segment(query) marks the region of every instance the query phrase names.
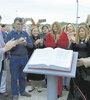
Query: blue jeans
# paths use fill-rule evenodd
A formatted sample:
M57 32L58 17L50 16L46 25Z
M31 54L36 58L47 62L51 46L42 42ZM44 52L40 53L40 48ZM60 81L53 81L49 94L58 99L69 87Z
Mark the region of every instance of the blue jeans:
M22 57L24 58L18 57L11 57L10 61L10 65L11 79L11 88L13 97L17 98L19 95L19 91L20 93L20 94L24 94L25 92L25 72L24 74L23 70L28 60L28 57ZM17 80L19 80L19 87L18 89Z

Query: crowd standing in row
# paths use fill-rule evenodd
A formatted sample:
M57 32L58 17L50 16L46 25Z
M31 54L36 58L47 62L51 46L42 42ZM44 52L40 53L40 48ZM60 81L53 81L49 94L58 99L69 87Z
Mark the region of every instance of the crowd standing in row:
M31 84L31 87L29 91L27 92L32 92L35 88L35 82L37 82L38 89L38 93L42 91L42 87L41 84L42 80L46 80L46 84L47 82L46 75L28 73L27 76L23 71L23 70L25 66L32 54L35 49L40 48L50 47L55 48L60 47L58 48L71 49L74 51L77 51L79 55L78 57L77 66L76 77L70 79L66 77L58 77L58 92L57 90L58 96L57 94L58 97L62 96L62 88L63 86L63 90L69 90L69 94L67 98L67 100L89 100L90 98L90 89L87 87L90 87L90 74L88 74L90 71L89 66L90 68L90 15L88 15L87 20L85 23L80 23L78 26L77 31L75 31L75 28L73 24L72 23L68 23L62 28L61 29L61 24L58 22L54 22L50 27L47 25L42 25L41 29L40 27L39 29L39 25L46 20L39 20L37 24L35 23L33 19L22 18L16 17L12 25L12 30L11 28L8 33L8 29L9 29L7 26L7 31L5 31L5 25L3 25L1 26L0 37L0 93L6 95L4 96L8 96L7 91L6 93L6 88L7 64L7 58L11 59L10 60L10 66L11 80L11 84L12 96L13 100L18 100L19 94L19 92L21 96L25 96L30 97L31 95L25 91L26 77L27 77L28 82L30 79ZM28 27L32 30L31 31L26 29L25 25L27 21L31 21L32 23L32 27ZM86 78L83 73L85 71L86 71L88 75L89 78ZM70 81L70 86L69 83L69 79ZM18 84L18 80L19 82L19 87ZM63 81L63 85L62 83Z

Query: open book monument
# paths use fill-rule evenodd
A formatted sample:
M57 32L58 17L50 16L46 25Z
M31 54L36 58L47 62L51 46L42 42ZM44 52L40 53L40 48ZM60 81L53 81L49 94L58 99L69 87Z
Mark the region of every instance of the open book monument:
M36 49L33 53L31 57L28 62L29 67L27 68L32 69L42 69L49 70L62 71L71 72L73 60L73 51L71 50L67 50L60 48L56 48L54 49L50 47L42 49Z

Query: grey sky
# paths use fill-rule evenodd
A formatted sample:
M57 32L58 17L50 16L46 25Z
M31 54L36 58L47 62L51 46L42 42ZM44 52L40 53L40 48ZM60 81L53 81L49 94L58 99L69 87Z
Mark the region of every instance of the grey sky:
M5 23L12 23L14 18L17 16L24 17L32 17L37 22L38 19L43 19L43 18L45 19L46 17L47 22L45 23L50 23L50 24L54 22L55 21L63 22L61 21L70 22L74 22L75 24L76 20L76 0L0 0L0 15L3 17L2 22ZM78 0L79 2L79 12L80 20L79 18L78 22L83 22L85 21L88 14L90 14L90 0Z

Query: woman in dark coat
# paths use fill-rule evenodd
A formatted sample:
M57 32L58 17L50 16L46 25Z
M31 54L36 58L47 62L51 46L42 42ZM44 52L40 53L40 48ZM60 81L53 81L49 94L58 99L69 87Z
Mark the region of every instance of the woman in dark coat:
M76 35L76 41L72 41L74 42L71 44L70 50L71 49L78 52L78 60L77 65L76 76L75 78L71 78L70 84L70 88L69 93L67 100L90 100L90 81L88 80L86 80L83 78L82 71L87 69L85 67L80 61L81 58L86 58L90 56L90 40L86 41L86 40L88 36L88 30L84 25L84 27L82 26L78 28L78 31ZM89 68L88 71L90 70Z
M33 51L37 48L44 48L45 47L44 42L44 40L41 36L40 38L39 31L38 27L34 26L32 29L31 34L31 39L34 45L34 48L29 50L29 57L32 55ZM34 81L38 81L38 92L41 92L42 91L41 86L41 81L45 79L45 75L39 74L31 74L31 73L27 75L29 81L30 79L31 81L31 89L28 91L30 92L35 89L34 85Z

